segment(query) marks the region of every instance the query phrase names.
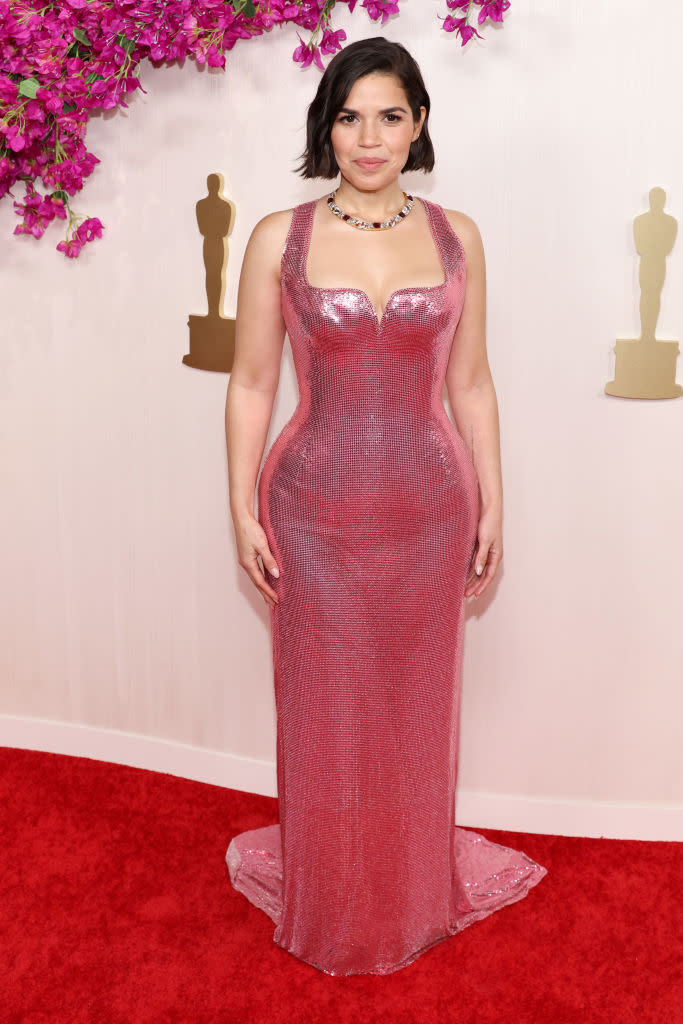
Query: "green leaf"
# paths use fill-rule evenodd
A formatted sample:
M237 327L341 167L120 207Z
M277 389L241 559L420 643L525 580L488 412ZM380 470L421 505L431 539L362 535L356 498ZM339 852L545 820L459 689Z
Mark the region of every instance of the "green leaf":
M25 96L31 99L35 99L40 83L34 79L23 79L18 86L18 95Z
M253 18L255 14L255 8L253 0L231 0L231 5L237 14L243 14L249 18Z
M86 33L83 29L77 27L73 29L72 34L75 39L87 46L91 46L91 42L88 37Z
M120 33L116 35L116 40L119 46L121 46L126 52L130 54L134 49L136 44L134 40L129 40L124 34Z

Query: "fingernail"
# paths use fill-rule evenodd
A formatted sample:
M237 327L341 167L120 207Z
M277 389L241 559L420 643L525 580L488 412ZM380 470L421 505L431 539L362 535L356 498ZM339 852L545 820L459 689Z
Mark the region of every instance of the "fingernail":
M479 575L481 574L483 570L483 566L479 565L476 568L476 574Z
M276 565L271 571L271 574L277 578L279 578L279 570Z

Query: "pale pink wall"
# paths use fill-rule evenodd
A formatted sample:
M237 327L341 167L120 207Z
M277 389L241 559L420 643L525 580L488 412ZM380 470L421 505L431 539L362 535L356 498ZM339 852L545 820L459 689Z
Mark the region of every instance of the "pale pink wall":
M637 333L637 271L630 225L654 184L666 188L668 212L683 219L683 139L678 129L678 49L683 12L671 9L667 32L633 0L614 8L516 0L502 30L486 28L485 42L464 51L438 28L439 4L410 5L383 27L340 7L334 17L350 39L382 33L407 44L420 62L433 100L431 128L438 160L434 174L404 176L404 186L475 217L483 237L488 263L490 359L500 402L505 496L504 560L499 580L487 597L470 605L466 638L459 788L470 807L495 807L485 824L568 832L590 819L601 835L601 807L625 808L621 834L641 835L647 816L658 818L648 837L682 836L681 546L683 401L638 402L605 397L614 339ZM104 237L71 263L54 251L62 226L54 225L41 242L11 236L16 221L8 197L0 205L4 249L0 405L3 455L0 743L76 751L64 738L74 722L94 729L89 756L126 760L124 733L172 742L165 770L192 775L190 750L223 756L224 784L274 791L275 729L267 609L236 563L228 505L222 418L227 377L182 366L189 314L205 312L203 265L193 209L211 171L222 171L238 212L230 248L225 312L234 315L240 261L252 226L265 213L325 193L328 183L299 181L292 170L304 142L305 111L319 77L290 61L298 38L288 29L234 48L225 73L187 66L141 71L146 94L133 95L128 110L93 119L88 144L102 161L73 207L104 220ZM682 238L668 264L658 337L683 334ZM287 344L269 444L294 410L297 386Z

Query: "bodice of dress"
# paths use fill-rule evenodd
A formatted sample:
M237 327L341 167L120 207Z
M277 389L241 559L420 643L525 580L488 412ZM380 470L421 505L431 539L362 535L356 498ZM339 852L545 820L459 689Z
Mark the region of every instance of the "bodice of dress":
M282 310L293 353L300 394L298 407L273 447L272 455L289 477L333 500L357 491L362 480L369 501L375 491L410 495L431 466L438 487L461 486L463 470L471 486L474 471L468 449L444 410L442 395L446 366L465 298L466 260L464 248L440 205L420 198L442 263L444 282L433 286L417 285L395 289L379 319L367 293L358 287L318 287L309 283L306 269L316 199L295 206L281 261Z
M320 287L309 284L306 269L316 200L305 202L295 208L281 260L282 310L295 357L300 359L304 371L307 355L318 362L335 364L348 355L367 357L357 366L359 382L365 376L374 376L373 360L390 349L407 373L412 365L415 371L424 369L423 359L432 370L432 383L439 384L440 357L449 347L463 307L466 287L466 251L439 204L420 198L442 262L444 281L434 286L415 285L396 289L389 296L380 319L364 289L352 287Z

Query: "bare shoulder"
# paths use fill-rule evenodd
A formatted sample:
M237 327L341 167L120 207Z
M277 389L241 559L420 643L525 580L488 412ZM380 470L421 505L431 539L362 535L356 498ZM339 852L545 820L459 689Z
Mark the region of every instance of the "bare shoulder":
M269 268L275 276L279 278L281 256L292 220L294 208L289 208L268 213L257 221L251 232L245 253L245 262L253 260L256 265Z
M274 245L276 249L283 247L292 219L294 207L282 210L274 211L265 215L257 222L252 230L252 237L261 245Z
M460 239L465 249L468 258L483 258L483 245L479 229L474 219L462 211L448 209L444 208L444 212L454 231Z

